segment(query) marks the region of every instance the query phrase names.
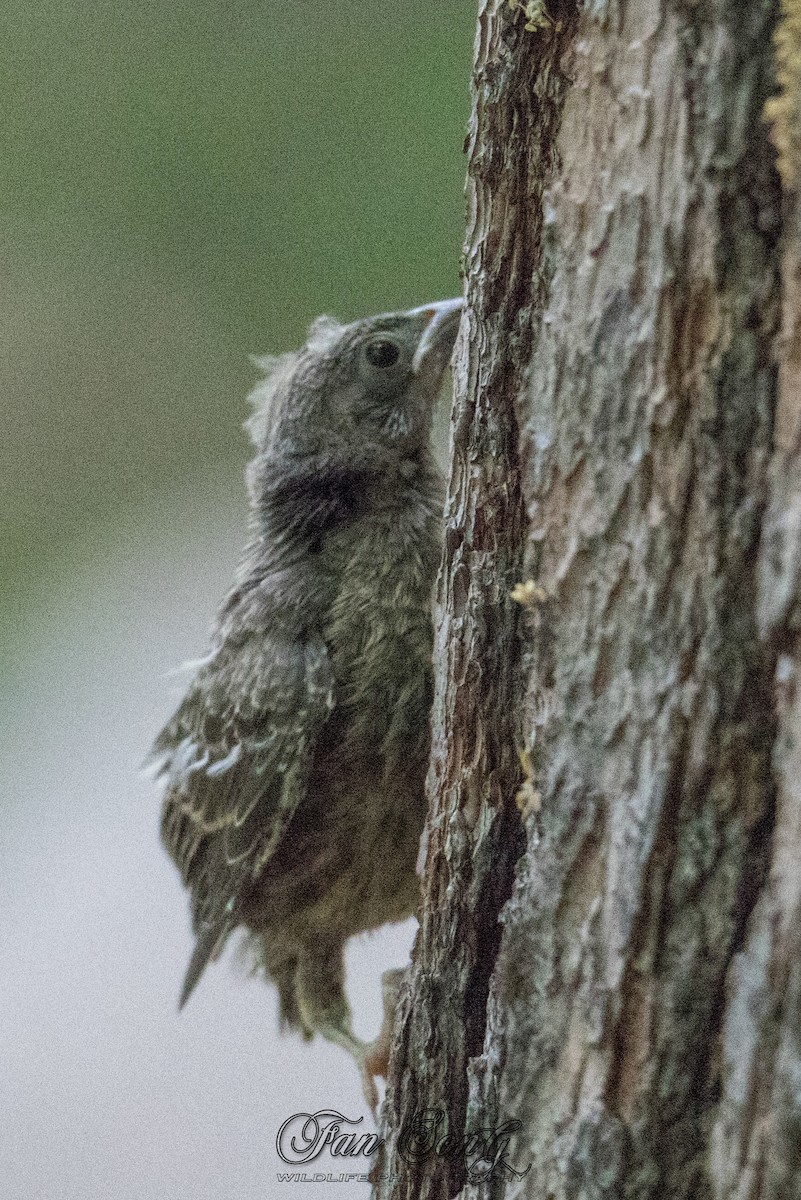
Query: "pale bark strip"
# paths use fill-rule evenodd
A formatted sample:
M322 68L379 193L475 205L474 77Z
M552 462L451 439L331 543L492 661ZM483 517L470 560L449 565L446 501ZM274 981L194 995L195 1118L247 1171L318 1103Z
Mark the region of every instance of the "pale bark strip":
M444 1109L451 1137L463 1138L468 1123L468 1065L484 1043L488 988L500 938L499 914L511 891L514 865L525 844L514 797L520 774L517 747L521 736L517 700L522 691L518 645L519 610L508 595L519 578L525 524L520 481L515 403L530 353L531 308L536 299L542 220L542 189L552 170L554 136L565 82L558 68L558 53L569 36L568 6L554 1L548 8L561 25L539 39L524 30L525 18L504 0L483 0L479 10L468 157L468 231L465 249L468 307L457 351L454 416L445 555L437 596L442 615L435 655L438 675L433 720L433 748L429 787L434 807L424 882L424 906L409 987L402 999L388 1092L385 1159L378 1166L377 1196L422 1198L455 1196L465 1182L465 1155L426 1156L424 1162L408 1162L399 1151L398 1136L423 1109Z
M779 307L778 266L779 193L761 110L771 82L771 8L725 1L699 6L631 1L585 8L576 39L575 77L557 142L564 166L548 196L550 285L524 405L531 573L550 595L531 622L531 689L545 691L544 717L533 745L542 796L539 845L531 843L510 904L492 992L486 1044L490 1070L474 1063L475 1097L524 1122L514 1158L535 1164L520 1187L486 1186L479 1194L577 1199L595 1197L694 1198L714 1195L707 1151L721 1088L721 1037L726 977L765 877L774 810L772 768L774 649L760 641L757 620L757 551L766 499L775 403L774 341Z
M782 174L787 190L782 265L782 330L778 341L779 395L771 476L770 502L763 526L760 566L758 615L762 637L778 654L775 682L779 727L773 762L777 783L777 805L770 874L749 927L747 942L729 974L723 1046L722 1098L712 1138L710 1160L716 1200L801 1200L801 639L801 287L801 205L797 190L801 172L801 5L795 0L783 0L783 26L778 37L781 91L767 109L774 121L772 137L781 151Z

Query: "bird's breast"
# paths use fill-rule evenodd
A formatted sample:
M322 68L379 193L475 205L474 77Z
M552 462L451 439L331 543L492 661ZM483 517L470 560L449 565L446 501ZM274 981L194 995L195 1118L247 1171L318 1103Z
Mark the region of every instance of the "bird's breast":
M335 720L345 748L358 755L366 749L390 763L399 755L426 751L431 698L433 633L431 603L438 558L435 522L399 522L390 517L367 524L352 544L343 565L324 636L328 646L336 682Z

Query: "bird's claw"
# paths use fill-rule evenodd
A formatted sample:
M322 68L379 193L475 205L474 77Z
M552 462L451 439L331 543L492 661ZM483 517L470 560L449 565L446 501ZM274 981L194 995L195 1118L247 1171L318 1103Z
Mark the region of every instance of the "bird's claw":
M361 1057L360 1068L364 1098L370 1109L374 1119L377 1119L379 1096L378 1089L375 1081L377 1076L386 1077L386 1063L382 1066L381 1062L377 1061L373 1049L375 1042L364 1046L364 1051Z

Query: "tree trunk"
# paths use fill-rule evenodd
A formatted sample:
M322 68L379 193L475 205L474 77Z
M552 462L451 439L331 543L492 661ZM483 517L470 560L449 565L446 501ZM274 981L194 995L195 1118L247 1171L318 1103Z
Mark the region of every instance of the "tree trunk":
M468 170L467 311L457 352L452 457L437 644L429 841L420 932L399 1007L375 1193L378 1198L440 1198L795 1200L801 1193L801 651L798 640L801 567L801 218L794 194L801 129L801 3L786 0L780 35L782 106L774 114L785 198L763 109L774 86L775 7L757 0L594 0L582 6L481 0L476 45Z

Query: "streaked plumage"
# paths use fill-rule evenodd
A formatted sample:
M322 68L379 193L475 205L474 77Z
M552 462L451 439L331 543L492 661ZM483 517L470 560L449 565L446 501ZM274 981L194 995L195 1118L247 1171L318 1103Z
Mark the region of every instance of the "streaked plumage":
M249 930L260 961L278 986L284 1022L309 1036L316 1031L346 1046L364 1063L367 1049L353 1037L343 986L342 951L349 935L410 915L417 903L416 856L423 820L432 667L431 593L440 553L441 480L430 449L431 410L455 337L461 302L453 301L340 326L327 317L316 320L301 351L263 362L268 376L255 394L257 409L249 424L258 452L248 471L253 532L234 586L220 610L211 643L178 710L159 736L153 754L165 783L161 835L190 892L196 942L181 1000L187 999L208 961L237 925Z

